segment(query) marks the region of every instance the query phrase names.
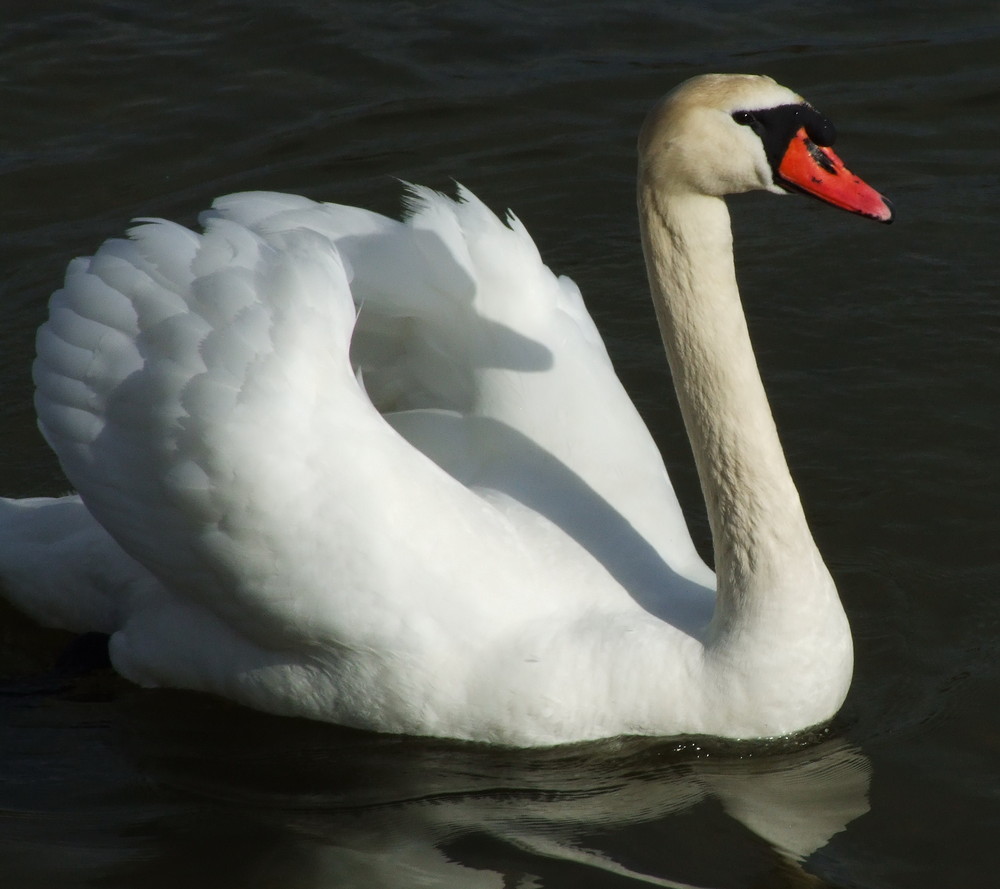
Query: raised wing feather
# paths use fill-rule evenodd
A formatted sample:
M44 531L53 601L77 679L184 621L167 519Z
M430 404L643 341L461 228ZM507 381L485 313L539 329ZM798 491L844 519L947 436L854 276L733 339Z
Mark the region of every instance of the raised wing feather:
M230 196L205 215L203 236L165 222L148 222L71 267L39 337L35 371L40 425L89 509L130 555L156 575L171 594L211 613L245 638L267 649L312 642L400 650L399 623L423 623L413 646L454 645L476 625L495 627L572 598L612 604L627 593L651 606L667 580L702 573L655 447L619 384L573 284L550 274L521 226L506 227L469 194L461 204L421 191L414 214L403 224L360 210L265 194Z
M148 568L177 599L210 611L227 626L265 649L316 643L400 649L399 625L434 615L429 637L464 638L446 617L452 614L465 630L528 597L533 570L529 551L504 516L435 465L396 433L374 409L347 356L355 317L347 273L333 243L314 231L295 229L262 238L236 222L213 218L201 237L160 221L134 229L128 241L109 241L92 259L74 262L39 337L35 370L38 412L43 431L90 511L132 557ZM434 644L415 633L414 645Z
M291 327L320 322L330 335L349 336L349 309L331 299L325 305L309 298L339 273L334 252L325 264L300 247L284 255L236 225L220 223L202 238L168 223L152 223L132 231L132 240L107 242L95 257L71 264L64 288L53 297L49 320L39 333L36 365L37 407L42 429L90 510L127 550L178 594L207 602L223 617L253 634L253 621L240 602L216 593L230 578L219 577L219 557L208 544L234 516L258 482L254 466L240 466L239 436L251 433L240 421L249 404L259 408L273 377L289 371L276 356L280 341L290 333L282 328L283 315L292 310ZM258 429L257 455L277 454L286 417L274 416L275 429ZM295 395L307 406L308 391Z
M556 521L592 552L609 538L609 526L624 521L642 541L642 546L616 545L622 554L613 573L652 596L665 580L651 562L662 558L679 574L711 585L713 579L695 551L657 448L614 372L602 341L572 280L556 276L542 263L532 239L514 216L505 225L465 188L455 202L426 189L411 188L409 218L402 223L362 210L266 193L248 193L219 199L210 214L239 222L267 238L302 226L334 239L352 274L352 290L360 312L351 352L373 402L402 433L468 486L509 493ZM441 411L494 422L457 433L454 415L443 419ZM574 480L532 498L564 471ZM623 565L638 561L642 567L628 573ZM598 556L605 564L616 557L610 551ZM558 464L556 476L539 467Z

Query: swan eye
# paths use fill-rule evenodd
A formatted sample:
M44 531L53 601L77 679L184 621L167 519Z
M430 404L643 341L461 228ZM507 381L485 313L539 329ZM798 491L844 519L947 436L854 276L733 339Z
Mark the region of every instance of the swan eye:
M756 113L749 111L737 111L732 113L732 119L738 124L747 126L759 136L763 138L763 134L765 129L765 125Z

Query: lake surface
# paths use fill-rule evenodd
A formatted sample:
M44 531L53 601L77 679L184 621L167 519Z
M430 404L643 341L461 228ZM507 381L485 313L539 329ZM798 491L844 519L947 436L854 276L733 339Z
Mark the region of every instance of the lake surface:
M800 744L763 748L631 740L523 753L367 734L254 713L193 693L142 691L104 672L69 681L52 670L64 637L38 630L5 607L0 623L0 883L6 887L604 887L638 885L725 887L924 887L992 885L1000 823L1000 474L998 470L1000 203L1000 15L995 4L705 2L410 3L36 0L0 23L0 218L0 386L0 493L19 496L62 493L67 483L34 427L30 375L34 331L70 257L91 251L138 215L191 220L217 193L272 188L397 213L401 178L444 189L461 180L495 209L514 208L551 266L579 283L625 383L661 444L702 552L710 551L703 509L645 287L633 201L634 137L650 103L687 76L712 70L764 72L803 94L838 124L838 149L849 166L895 201L898 222L888 228L800 199L753 195L732 200L740 279L758 355L794 475L854 628L858 664L850 698L829 731Z

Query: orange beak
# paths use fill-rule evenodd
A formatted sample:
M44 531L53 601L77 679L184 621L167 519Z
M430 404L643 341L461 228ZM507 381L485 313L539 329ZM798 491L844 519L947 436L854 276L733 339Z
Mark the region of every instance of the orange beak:
M847 169L841 160L831 148L817 145L807 135L806 129L802 126L795 134L789 144L778 168L778 174L785 184L818 198L834 206L887 223L893 222L894 210L888 200Z

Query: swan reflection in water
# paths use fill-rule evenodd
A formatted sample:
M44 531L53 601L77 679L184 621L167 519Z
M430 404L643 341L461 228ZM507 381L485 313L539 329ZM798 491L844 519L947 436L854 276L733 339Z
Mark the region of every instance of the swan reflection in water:
M507 750L453 742L374 735L332 726L263 715L208 698L167 691L123 694L88 718L74 710L61 730L43 735L68 769L94 783L84 794L52 786L50 761L32 794L36 831L50 849L61 828L74 823L73 846L91 845L110 858L109 842L128 847L102 879L101 886L281 886L285 889L401 886L497 887L619 885L619 881L668 886L744 885L746 874L758 874L764 885L800 885L805 860L868 808L869 763L857 747L832 736L795 748L734 747L706 749L693 742L623 739L542 750ZM124 758L128 774L114 787L120 764L96 761L105 751ZM38 794L59 794L46 818L38 821ZM25 758L44 763L49 752L33 749ZM10 761L11 769L31 766Z

